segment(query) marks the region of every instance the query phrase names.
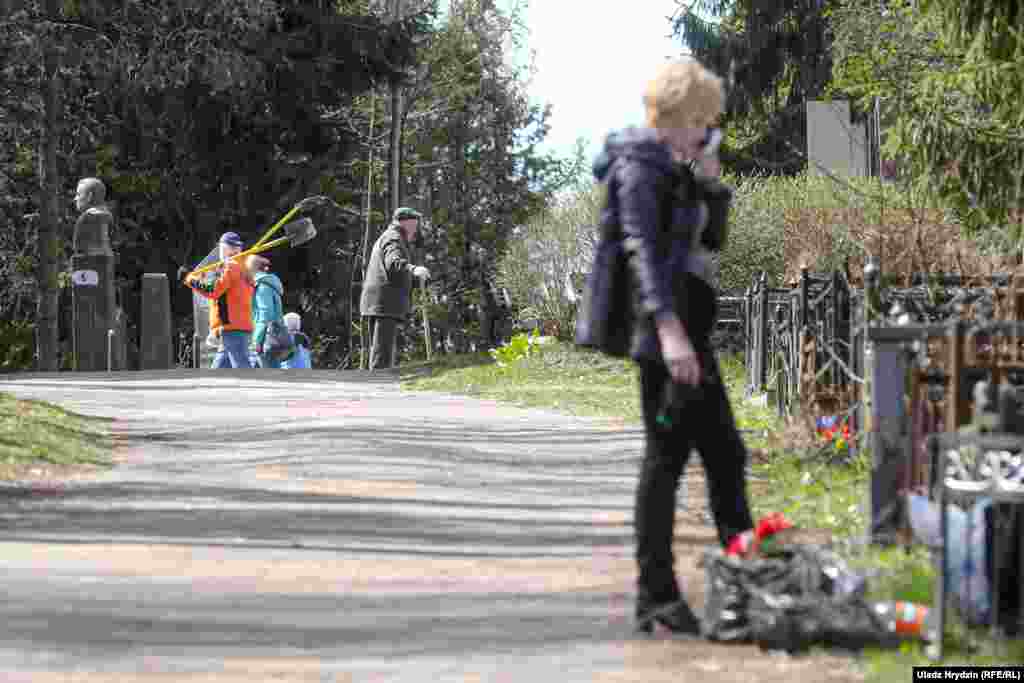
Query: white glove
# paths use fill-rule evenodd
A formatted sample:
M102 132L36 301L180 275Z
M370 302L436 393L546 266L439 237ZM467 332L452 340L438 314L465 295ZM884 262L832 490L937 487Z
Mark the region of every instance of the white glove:
M430 279L430 274L429 270L422 266L415 266L412 271L413 276L423 279Z

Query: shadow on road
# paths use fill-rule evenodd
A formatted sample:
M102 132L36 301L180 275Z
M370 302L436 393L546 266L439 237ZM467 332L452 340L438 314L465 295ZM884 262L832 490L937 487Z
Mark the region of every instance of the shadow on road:
M351 657L381 656L396 658L438 655L455 656L476 654L483 643L510 648L567 645L575 641L621 640L625 626L609 620L608 594L564 591L535 594L495 594L434 592L426 589L419 593L396 595L295 594L284 596L258 594L204 595L202 605L186 598L163 595L150 598L144 608L111 612L110 596L130 604L139 598L129 586L104 599L76 595L57 608L29 595L5 595L7 626L34 648L64 650L72 657L77 649L101 650L114 657L145 649L184 648L193 655L208 650L222 651L243 642L249 648L327 652L347 651Z
M615 507L568 503L563 499L512 504L453 496L451 500L414 497L312 494L279 490L162 484L84 484L44 497L27 495L21 490L0 489L0 503L5 507L4 540L60 539L64 540L99 539L116 543L134 539L149 539L160 542L259 545L300 544L306 548L357 549L362 552L399 552L438 556L547 556L586 555L596 546L626 546L631 537L626 505Z

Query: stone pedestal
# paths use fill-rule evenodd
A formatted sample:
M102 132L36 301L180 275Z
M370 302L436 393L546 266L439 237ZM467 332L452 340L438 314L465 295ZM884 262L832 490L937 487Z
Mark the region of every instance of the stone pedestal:
M116 336L115 259L114 253L94 253L90 254L76 254L72 257L73 347L74 358L73 369L80 371L105 371L113 368L113 358L107 356L110 347L109 331L114 329Z
M174 365L169 281L165 273L145 273L142 278L140 317L140 369L171 369Z
M194 346L193 365L200 368L210 368L217 351L207 346L206 340L210 332L209 313L210 301L193 293L194 336L193 340Z

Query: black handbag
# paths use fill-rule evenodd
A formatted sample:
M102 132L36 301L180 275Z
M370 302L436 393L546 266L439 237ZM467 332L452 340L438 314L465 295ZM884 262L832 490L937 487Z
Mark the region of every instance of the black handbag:
M606 231L601 237L596 248L591 269L587 278L576 320L575 341L577 346L596 350L614 358L623 358L629 356L634 319L634 314L631 302L630 274L621 234L610 234Z
M288 360L296 353L296 346L292 336L285 325L279 321L273 321L267 324L267 331L264 344L264 350L274 361L281 361Z

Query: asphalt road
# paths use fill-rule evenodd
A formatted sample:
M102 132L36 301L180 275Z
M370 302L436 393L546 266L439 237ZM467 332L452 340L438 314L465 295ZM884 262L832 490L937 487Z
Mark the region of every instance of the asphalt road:
M6 484L0 491L0 671L5 681L376 681L536 681L778 680L852 680L841 666L759 655L753 648L634 638L630 632L634 569L632 562L632 497L641 443L640 431L574 417L445 395L403 392L393 378L321 371L259 372L168 372L24 376L0 382L0 391L54 402L77 412L114 418L116 468L54 487ZM681 524L676 542L692 555L714 540L712 528L695 518ZM694 503L702 508L702 482L690 480ZM699 600L699 584L686 587ZM689 556L687 572L699 577Z

